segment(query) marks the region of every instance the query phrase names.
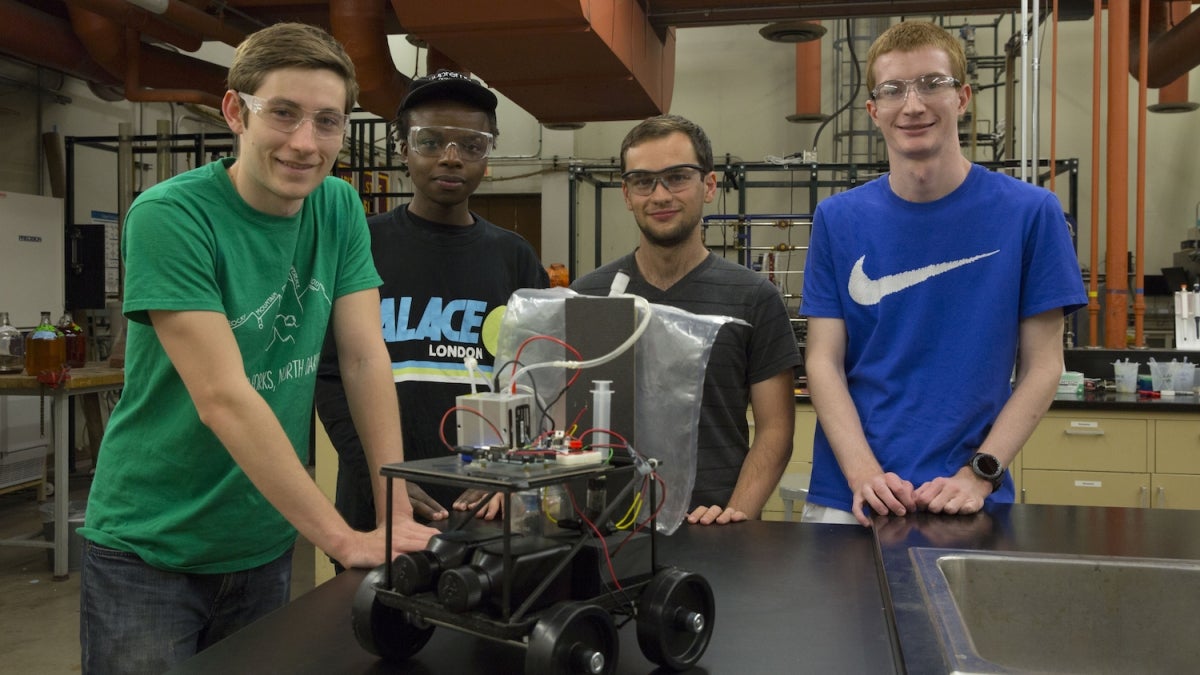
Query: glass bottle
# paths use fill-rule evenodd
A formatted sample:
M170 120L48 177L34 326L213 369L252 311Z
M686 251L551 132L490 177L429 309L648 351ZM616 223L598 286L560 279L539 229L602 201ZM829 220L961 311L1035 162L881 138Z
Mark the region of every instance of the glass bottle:
M72 368L83 368L86 363L86 350L87 344L85 332L74 320L71 311L65 311L56 326L63 334L65 341L65 363Z
M44 371L57 372L65 365L66 358L65 349L65 338L51 322L49 311L43 311L38 326L25 337L25 369L27 374L36 376Z
M21 332L9 323L9 312L0 312L0 374L20 374L24 369L24 340Z

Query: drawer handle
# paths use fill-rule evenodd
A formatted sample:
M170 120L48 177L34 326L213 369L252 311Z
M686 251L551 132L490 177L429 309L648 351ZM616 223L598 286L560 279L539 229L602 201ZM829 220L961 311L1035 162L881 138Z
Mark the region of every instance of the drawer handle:
M1067 428L1064 433L1067 435L1082 436L1103 436L1105 433L1103 429L1098 427L1092 428L1079 428L1073 427L1071 428Z
M1165 508L1165 488L1162 486L1158 486L1156 490L1157 496L1157 508Z
M1140 487L1139 494L1140 494L1139 501L1139 505L1141 508L1145 508L1149 507L1148 498L1148 491L1147 486L1144 485Z

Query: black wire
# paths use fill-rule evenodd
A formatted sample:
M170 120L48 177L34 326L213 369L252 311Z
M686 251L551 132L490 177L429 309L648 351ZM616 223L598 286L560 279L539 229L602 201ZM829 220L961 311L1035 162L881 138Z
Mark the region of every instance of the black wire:
M854 39L851 19L846 19L847 44L854 70L854 86L850 98L830 116L823 121L816 131L812 143L812 150L816 151L819 138L824 128L838 116L854 104L862 84L862 78L860 66L854 48Z

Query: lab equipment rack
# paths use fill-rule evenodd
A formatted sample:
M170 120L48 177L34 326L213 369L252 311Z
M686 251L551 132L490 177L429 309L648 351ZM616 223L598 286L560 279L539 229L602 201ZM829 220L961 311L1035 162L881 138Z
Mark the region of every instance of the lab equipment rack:
M502 578L489 589L495 596L488 602L450 609L439 597L438 583L401 589L395 568L408 553L371 571L362 582L353 602L353 629L361 647L390 661L403 661L420 651L438 626L525 648L525 673L614 673L618 662L618 619L636 622L638 644L648 660L672 670L687 670L701 658L712 635L715 606L711 587L701 575L658 564L655 541L657 498L652 480L649 492L649 522L644 523L645 533L608 532L601 543L589 526L538 537L513 532L513 495L517 492L600 477L627 481L593 521L603 527L630 496L652 461L612 458L611 463L562 466L550 459L463 460L458 455L384 465L380 471L387 478L387 503L393 502L395 478L488 491L478 510L497 492L504 496L503 518L497 535L467 555L457 568L470 571L467 563L486 546L502 551ZM531 590L513 587L519 549L557 541L555 558ZM482 527L471 514L449 532ZM389 508L385 528L390 552L394 526ZM453 580L457 594L469 593L457 576ZM612 550L625 545L620 563ZM602 546L607 565L596 565ZM605 570L622 577L613 584ZM440 576L453 570L437 569Z

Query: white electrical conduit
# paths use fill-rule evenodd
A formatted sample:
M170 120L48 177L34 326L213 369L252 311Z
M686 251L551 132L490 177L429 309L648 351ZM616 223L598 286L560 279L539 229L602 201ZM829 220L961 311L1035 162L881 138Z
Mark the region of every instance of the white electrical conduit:
M644 297L623 293L624 285L628 280L627 276L621 281L623 273L619 273L613 283L614 289L610 292L609 297L627 297L633 299L636 307L642 314L641 319L635 329L625 341L608 353L594 359L582 361L563 360L551 361L523 366L516 371L511 379L512 384L517 382L523 374L535 369L552 367L579 370L596 367L614 360L630 348L644 333L649 325L651 317L650 303Z

